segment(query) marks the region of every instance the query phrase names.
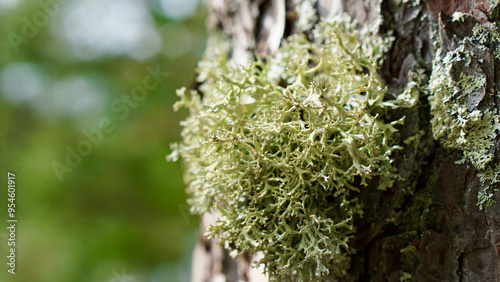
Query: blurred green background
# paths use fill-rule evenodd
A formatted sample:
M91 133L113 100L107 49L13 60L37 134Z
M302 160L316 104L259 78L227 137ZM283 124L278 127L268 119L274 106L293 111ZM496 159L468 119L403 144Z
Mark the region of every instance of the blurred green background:
M187 113L173 113L172 106L177 99L174 89L192 85L195 67L204 49L206 36L204 24L206 13L204 4L197 0L0 0L0 166L3 176L0 194L0 246L2 262L0 281L189 281L191 253L197 234L197 219L188 215L181 165L167 162L164 157L170 152L169 144L180 139L180 122ZM9 274L7 264L7 170L16 173L16 275ZM150 72L158 70L169 75L156 83ZM146 96L132 96L145 82L149 85ZM110 133L103 133L102 122L115 129ZM93 145L84 132L95 132ZM79 156L66 159L73 149Z

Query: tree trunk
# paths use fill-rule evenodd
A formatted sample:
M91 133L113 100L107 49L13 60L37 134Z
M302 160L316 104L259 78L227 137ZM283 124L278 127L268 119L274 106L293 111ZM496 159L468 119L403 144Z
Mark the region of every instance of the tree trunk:
M421 141L407 144L397 154L395 164L401 179L395 182L392 188L387 190L363 189L358 196L363 204L363 217L355 219L356 233L349 246L356 251L350 255L351 263L345 277L327 277L331 281L500 281L500 204L494 204L494 199L500 202L497 179L489 181L490 205L477 205L479 193L484 190L485 180L479 176L481 169L467 161L459 162L463 157L463 150L447 147L440 138L433 137L431 120L433 116L427 94L421 94L418 106L392 112L394 118L406 116L405 123L397 133L400 141L418 135ZM379 24L379 35L392 33L395 40L385 56L379 73L389 88L390 93L401 93L412 79L409 74L421 69L428 78L437 66L432 60L460 47L460 40L472 34L476 21L489 29L498 18L498 6L490 5L490 1L474 0L419 1L367 0L342 1L338 0L210 0L209 31L221 30L231 38L231 63L245 64L248 52L256 52L261 55L274 54L283 40L291 34L309 31L299 24L309 4L318 19L347 13L361 25L366 24ZM267 281L261 270L251 267L261 254L240 256L235 259L214 240L205 239L201 234L193 256L192 281ZM459 74L480 70L485 78L486 90L476 102L468 98L464 100L469 112L500 109L500 62L495 57L494 44L475 42L471 48L476 54L477 65L454 65L455 72ZM500 160L500 139L494 134L493 145L488 151L492 156L489 167L497 171ZM215 213L203 215L200 234L218 217ZM468 13L474 17L456 21L451 18L454 12ZM491 172L498 177L498 171Z

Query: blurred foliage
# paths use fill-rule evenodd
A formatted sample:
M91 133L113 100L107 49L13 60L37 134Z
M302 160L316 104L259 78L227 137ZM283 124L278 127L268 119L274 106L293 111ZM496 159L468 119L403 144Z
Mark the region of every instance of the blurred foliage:
M155 54L151 56L106 52L94 57L79 56L72 44L65 44L63 30L71 32L72 26L61 20L73 9L78 9L77 0L69 1L48 17L48 23L40 26L34 36L14 49L11 38L13 33L22 36L25 24L44 11L39 1L19 1L16 6L6 8L7 3L16 1L0 0L0 80L0 157L0 166L4 179L4 190L0 194L0 220L5 226L7 217L7 171L15 172L17 182L16 211L18 220L16 234L16 275L7 274L7 231L4 226L0 232L0 248L3 265L0 274L0 281L124 281L187 281L189 277L191 251L194 245L196 233L196 219L188 216L180 164L166 162L165 157L170 151L169 144L180 139L179 122L186 113L173 113L172 105L176 100L175 89L192 83L194 68L203 51L205 42L205 8L201 4L190 17L172 20L165 16L155 1L138 1L144 6L161 45ZM64 173L60 182L53 168L53 162L66 163L67 146L75 149L82 140L87 140L82 130L96 130L103 119L110 119L115 129L112 133L104 134L102 142L92 147L91 153L69 172ZM146 99L138 103L123 120L111 103L128 95L148 75L147 66L169 73L168 77L147 93ZM26 70L37 72L38 80L23 81ZM6 73L20 65L18 72L21 76ZM45 5L56 1L44 0ZM111 9L102 13L114 13ZM132 2L123 0L124 5Z

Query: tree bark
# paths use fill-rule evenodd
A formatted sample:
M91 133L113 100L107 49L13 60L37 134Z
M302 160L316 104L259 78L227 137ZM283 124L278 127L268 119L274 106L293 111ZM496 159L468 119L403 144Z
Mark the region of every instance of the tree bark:
M406 116L405 123L398 132L399 139L404 140L421 132L421 141L414 146L406 146L397 154L395 164L402 178L389 190L363 189L358 196L364 206L364 217L356 219L357 232L350 246L357 251L351 256L351 266L348 272L348 281L500 281L500 204L495 204L480 210L477 205L477 195L482 185L475 167L457 163L461 158L461 153L444 148L441 143L433 138L430 126L431 114L427 97L421 97L419 107L395 111L392 115L396 118ZM379 73L393 93L400 93L409 81L409 73L416 72L417 68L423 69L429 78L433 68L432 61L436 55L430 27L449 37L441 39L441 44L449 44L449 48L455 48L453 40L471 32L472 27L466 23L451 23L449 18L455 11L470 14L486 27L493 22L494 14L489 1L476 0L462 1L457 0L403 1L381 0L319 0L315 1L299 0L210 0L209 30L220 29L232 39L231 62L235 64L246 63L248 53L256 52L262 55L272 55L288 35L301 31L298 26L300 16L299 6L306 2L313 3L317 19L347 13L361 25L378 23L380 18L379 34L391 32L395 38L391 48L384 57L384 61ZM267 281L261 270L250 267L262 254L240 256L234 260L225 249L214 240L209 240L200 235L193 257L192 281ZM500 88L500 62L491 62L488 78L496 88ZM217 218L217 214L205 214L202 219L200 234ZM500 139L495 138L495 162L500 162ZM500 193L497 188L494 198L500 203ZM498 98L493 105L498 110L500 106ZM337 281L336 277L330 277L326 280Z

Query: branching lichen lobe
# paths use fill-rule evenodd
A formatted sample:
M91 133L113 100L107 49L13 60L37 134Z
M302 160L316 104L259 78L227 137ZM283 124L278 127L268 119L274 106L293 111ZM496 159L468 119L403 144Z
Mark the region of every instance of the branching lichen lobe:
M378 64L389 43L381 41L368 31L360 35L348 17L321 21L314 29L312 42L301 34L291 36L274 57L265 60L257 59L242 67L228 66L229 45L222 35L213 34L205 55L198 69L199 92L180 89L177 94L182 98L175 106L188 108L191 114L183 123L183 142L174 146L170 159L183 158L192 212L201 214L215 208L220 212L220 219L206 231L208 236L219 236L227 248L239 255L247 251L262 251L265 257L261 260L272 280L289 279L294 276L300 281L320 280L333 271L337 275L344 274L349 264L349 240L355 232L353 217L362 215L362 208L356 198L356 193L367 186L367 179L378 177L379 189L389 188L397 177L390 155L399 148L392 140L396 124L401 124L403 119L387 122L384 115L391 108L415 105L410 88L406 94L394 100L384 100L387 89L377 73Z

